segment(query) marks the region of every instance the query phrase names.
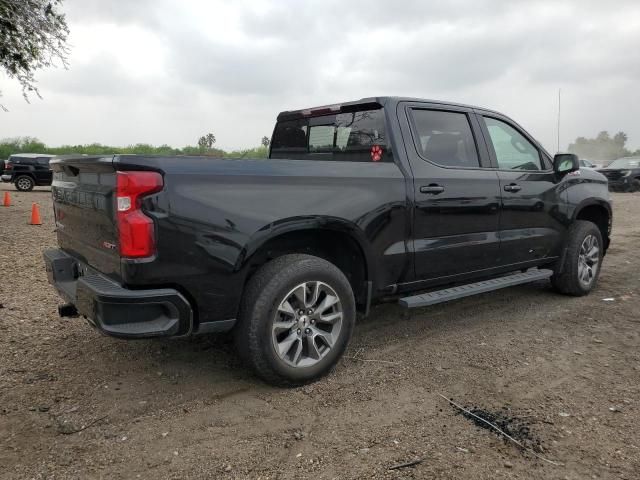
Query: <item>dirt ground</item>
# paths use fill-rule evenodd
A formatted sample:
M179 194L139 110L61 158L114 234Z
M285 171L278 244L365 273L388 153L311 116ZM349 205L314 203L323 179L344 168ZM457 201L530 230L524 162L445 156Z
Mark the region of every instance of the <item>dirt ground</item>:
M310 386L291 390L267 387L242 368L229 345L215 336L178 340L123 341L102 336L80 319L59 319L56 312L58 297L47 283L41 256L42 250L55 245L49 189L20 193L2 184L0 194L10 189L14 206L0 210L0 478L119 478L384 479L401 478L476 479L527 478L577 479L640 478L640 254L640 194L614 194L614 238L596 291L586 298L567 298L553 293L546 282L503 290L405 314L394 304L381 305L357 325L351 347L332 375ZM464 406L496 412L525 424L541 455L559 465L535 458L458 414L439 393ZM27 226L32 201L42 206L43 226ZM419 459L421 464L389 471L390 466Z

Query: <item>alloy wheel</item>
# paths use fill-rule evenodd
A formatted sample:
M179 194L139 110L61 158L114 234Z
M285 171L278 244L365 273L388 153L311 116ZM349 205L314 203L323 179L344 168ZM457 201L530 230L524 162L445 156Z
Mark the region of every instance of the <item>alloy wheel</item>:
M279 304L272 323L272 338L273 346L278 357L288 365L294 367L309 367L315 365L329 353L338 339L342 328L343 320L343 312L340 298L332 287L322 281L310 281L298 285L285 295Z
M581 245L578 260L578 278L582 286L586 288L590 288L594 281L598 270L600 257L599 252L600 251L598 239L593 235L587 235L584 239Z
M28 179L23 177L17 180L17 185L18 189L23 190L27 190L32 187L31 186L31 181Z

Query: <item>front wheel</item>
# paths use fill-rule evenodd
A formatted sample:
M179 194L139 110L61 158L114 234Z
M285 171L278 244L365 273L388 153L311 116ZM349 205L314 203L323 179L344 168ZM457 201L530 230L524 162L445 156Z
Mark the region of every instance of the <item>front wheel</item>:
M569 228L565 255L563 264L557 266L556 272L551 279L553 287L561 293L574 296L585 296L596 287L604 252L602 236L598 227L593 222L578 220Z
M326 260L308 255L295 254L279 257L260 268L248 282L240 309L239 322L234 333L236 346L240 355L265 382L280 386L292 386L306 384L327 374L336 364L346 349L354 327L356 313L354 296L349 282L341 270Z
M35 184L34 180L28 176L25 175L17 177L14 183L15 187L18 191L26 192L30 191L34 188Z

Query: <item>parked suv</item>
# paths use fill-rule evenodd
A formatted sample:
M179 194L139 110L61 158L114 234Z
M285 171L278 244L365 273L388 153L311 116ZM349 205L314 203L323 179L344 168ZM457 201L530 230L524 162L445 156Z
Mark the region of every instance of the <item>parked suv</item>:
M617 191L627 191L631 192L640 191L640 157L624 157L614 161L605 168L597 170L607 177L610 190Z
M497 112L458 104L407 98L379 97L316 108L283 112L277 118L268 159L225 159L123 155L55 158L52 190L58 248L43 252L49 280L68 303L59 307L61 316L83 315L101 332L123 339L232 331L239 354L266 382L289 385L307 383L327 373L342 355L350 339L358 311L366 315L372 303L395 298L404 308L420 307L546 278L562 294L581 296L595 288L610 236L612 215L606 178L593 170L581 169L576 155L559 154L552 158L519 124Z
M20 191L31 191L36 186L47 186L51 185L52 179L52 173L49 163L53 155L41 154L26 154L13 154L5 162L5 169L1 177L2 181L13 183L16 189Z

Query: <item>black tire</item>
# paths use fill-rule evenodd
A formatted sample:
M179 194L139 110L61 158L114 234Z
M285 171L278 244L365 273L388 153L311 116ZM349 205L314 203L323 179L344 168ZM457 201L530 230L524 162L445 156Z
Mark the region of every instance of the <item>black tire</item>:
M241 358L267 383L278 386L296 386L310 383L331 371L345 351L351 337L356 317L355 301L351 285L341 270L326 260L314 256L299 254L291 254L279 257L262 266L249 281L245 290L234 335L236 348ZM338 296L342 313L341 327L333 345L314 365L302 367L289 365L277 354L272 331L279 306L296 287L307 282L321 282L331 288ZM284 331L286 335L295 333L293 329Z
M588 221L578 220L571 225L568 231L568 239L566 245L566 251L563 264L556 267L556 272L551 279L552 284L556 291L566 295L577 296L583 296L588 294L595 288L601 269L603 257L603 241L601 233L599 229L594 223ZM579 271L580 252L584 241L590 236L595 237L599 251L598 257L597 266L589 284L588 285L581 281L579 277Z
M21 175L14 180L14 185L17 191L27 192L33 190L35 183L31 177L27 175Z

